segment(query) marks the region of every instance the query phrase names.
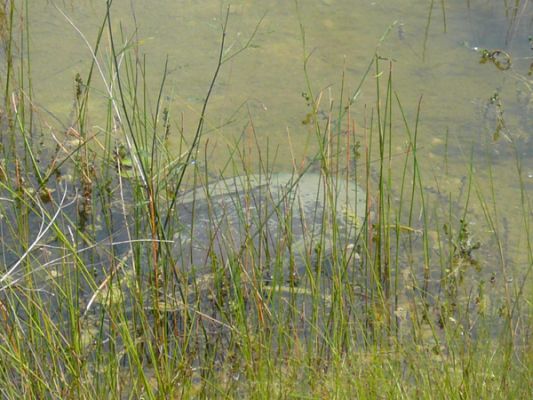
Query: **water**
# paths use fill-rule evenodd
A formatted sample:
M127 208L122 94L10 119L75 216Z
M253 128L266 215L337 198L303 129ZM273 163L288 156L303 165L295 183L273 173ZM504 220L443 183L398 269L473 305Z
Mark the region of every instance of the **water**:
M350 94L355 89L375 51L383 58L393 60L393 85L410 117L414 116L419 98L423 96L420 140L429 152L443 153L435 138L444 139L446 132L450 133L450 142L459 141L466 151L471 143L484 144L491 133L484 115L484 106L497 91L504 105L506 126L512 139L526 136L532 125L530 114L531 80L526 74L533 55L527 39L531 31L531 6L525 6L516 19L507 16L500 1L472 2L469 9L466 1L446 5L446 33L440 4L434 4L428 27L429 5L424 1L415 2L361 1L355 7L351 1L317 1L301 3L298 12L293 2L279 1L262 2L244 1L232 3L227 40L228 54L243 46L259 23L252 47L224 65L209 107L208 126L211 145L224 147L241 134L251 118L259 138L268 136L271 148L280 151L277 163L286 164L286 155L302 156L302 145L311 133L302 123L309 110L301 93L307 92L303 70L302 36L299 25L298 14L304 27L309 61L309 74L316 94L322 93L320 108L326 111L338 104L342 74L346 91ZM140 52L146 55L148 85L152 87L152 103L161 79L164 62L168 56L169 66L165 104L175 119L183 119L186 133L193 130L215 66L226 4L217 1L187 2L158 2L157 7L147 7L141 2L115 1L112 6L112 22L118 39L122 28L126 40L138 43ZM37 103L62 120L67 120L71 110L74 75L79 72L84 78L92 56L80 35L51 3L35 2L30 7L32 73ZM101 4L90 2L57 5L72 21L90 43L94 43L96 33L105 11ZM491 65L478 64L480 57L474 48L505 49L513 58L513 69L504 73ZM356 117L361 114L363 105L373 106L374 82L369 79L352 110ZM110 62L105 49L100 59L105 71ZM379 39L390 27L390 32L379 45ZM287 145L289 134L293 145L292 154ZM532 155L529 145L524 157Z
M528 74L533 56L529 37L532 33L533 10L529 1L523 1L515 11L500 0L446 2L444 15L441 2L435 2L431 8L427 1L384 1L318 0L295 3L283 0L260 1L244 0L231 3L225 56L238 52L257 29L249 48L224 64L209 104L203 140L208 146L209 165L215 173L227 163L228 149L242 139L241 147L256 147L255 139L273 170L287 171L307 160L317 149L315 131L305 120L311 110L305 98L309 93L305 78L302 40L304 36L309 78L323 117L340 105L341 84L344 88L344 104L358 86L370 62L378 53L383 74L382 94L390 64L394 91L401 102L411 129L414 125L419 101L422 107L418 131L418 155L424 184L431 201L459 220L467 203L466 183L472 167L476 189L497 217L493 227L486 227L483 206L468 202L469 219L480 238L487 238L495 227L504 238L506 256L513 265L527 267L527 229L522 207L521 186L517 171L517 159L521 169L523 188L527 194L533 186L532 94L533 80ZM165 62L168 58L168 72L163 104L169 111L174 131L169 148L176 147L177 127L183 127L185 137L192 137L216 63L227 3L217 1L159 1L155 7L134 0L112 2L111 19L116 43L122 43L132 51L136 47L146 62L148 103L155 104ZM103 2L52 2L30 1L28 9L33 100L42 131L63 134L57 120L68 127L73 115L74 81L77 72L85 80L92 57L86 42L93 46L105 13ZM375 70L373 66L350 111L356 139L364 143L371 111L375 106ZM96 133L105 126L106 93L99 76L94 82L90 123ZM393 153L400 155L393 159L392 167L401 171L408 136L396 106L393 112ZM482 48L503 50L511 56L513 66L507 70L498 69L492 62L480 63ZM109 82L110 61L107 36L98 57L105 79ZM252 151L245 161L254 169L258 169L258 160ZM492 252L490 238L484 246L488 254Z

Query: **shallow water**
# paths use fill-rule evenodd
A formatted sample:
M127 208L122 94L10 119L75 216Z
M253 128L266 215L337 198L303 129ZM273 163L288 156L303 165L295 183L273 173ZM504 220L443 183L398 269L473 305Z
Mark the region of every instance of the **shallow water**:
M209 103L202 145L207 143L207 153L192 161L201 167L208 158L210 174L216 175L228 163L228 148L234 148L239 140L244 156L237 157L237 171L241 172L243 162L252 172L260 169L256 145L269 169L285 172L308 161L318 150L316 134L311 124L304 123L311 109L305 96L310 94L305 80L303 38L308 58L308 72L314 96L319 102L320 127L326 132L328 114L335 121L343 92L342 105L354 94L376 53L380 58L382 107L390 65L394 92L400 100L410 129L414 130L418 103L422 104L418 129L418 157L428 208L428 223L435 231L427 232L432 258L439 260L438 238L444 224L451 221L457 231L459 219L466 215L474 240L481 241L481 249L473 252L489 274L508 282L521 277L530 265L529 255L531 206L528 195L533 187L533 78L528 74L533 57L529 36L533 33L533 5L524 0L516 11L498 0L446 2L445 17L440 2L414 1L370 1L318 0L301 2L244 0L231 3L226 41L227 56L239 51L257 28L250 47L224 64ZM177 147L178 127L182 126L186 137L192 138L217 59L227 3L216 1L161 1L150 7L145 1L114 1L110 16L116 41L145 57L148 103L155 105L166 58L168 65L163 104L169 110L172 127L169 148ZM61 137L73 118L74 80L77 73L86 79L92 56L85 40L92 46L106 10L101 2L28 2L30 60L34 109L38 119L37 129ZM350 109L352 140L357 140L364 146L370 133L370 119L376 108L376 70L373 66ZM408 137L398 106L394 103L392 123L392 184L397 201ZM89 123L95 133L104 129L107 98L101 78L94 78ZM512 68L503 71L490 62L480 63L482 48L506 51L512 58ZM109 39L105 36L98 58L105 81L110 82ZM347 116L336 133L341 144L346 141ZM415 230L425 225L419 214L412 224ZM468 191L468 176L473 177L472 192ZM487 213L491 214L492 226L487 223ZM231 167L224 172L227 176L234 172Z
M216 172L227 163L228 150L242 136L246 146L255 147L251 125L263 154L268 154L270 168L283 172L299 164L317 150L315 134L311 127L303 122L310 111L303 94L308 92L304 76L301 23L304 29L310 82L324 116L331 108L335 119L342 83L344 87L344 103L357 87L375 53L381 57L380 66L384 74L382 84L383 94L390 61L393 69L392 84L413 130L418 102L422 101L418 135L418 157L429 192L446 199L451 193L459 208L465 205L460 195L472 164L481 193L494 204L507 234L510 254L519 254L526 238L521 207L520 181L517 176L516 159L520 161L524 190L529 193L533 185L533 121L532 78L528 73L533 55L528 37L532 32L533 9L529 1L522 1L518 9L506 8L503 1L446 1L444 15L441 2L434 2L432 9L427 1L371 1L319 0L299 2L298 9L293 1L232 1L226 43L227 55L240 49L257 28L251 47L224 65L209 104L204 139L209 141L208 154L211 168ZM162 76L164 62L168 57L168 72L164 102L174 127L182 125L186 136L191 137L215 66L227 4L219 1L161 1L152 7L141 1L114 1L111 15L116 37L135 42L146 59L148 88L154 104ZM101 2L33 2L29 3L30 48L35 104L45 126L55 126L51 114L68 125L72 107L74 78L76 73L86 76L91 57L82 35L92 44L105 12ZM374 66L350 110L356 139L364 142L371 109L375 108ZM480 54L474 48L501 49L512 55L512 67L504 72L491 63L480 64ZM393 153L402 154L408 137L396 107L393 116ZM106 95L93 95L91 123L96 130L105 125L97 110L104 110ZM109 51L104 47L99 58L108 80ZM245 162L253 168L259 168L253 151ZM482 218L482 209L471 204L472 211Z
M447 129L454 138L478 141L472 129L481 133L484 129L479 113L484 103L498 90L504 104L507 118L528 119L525 111L518 107L515 91L532 84L527 74L532 55L527 37L531 32L531 7L526 7L516 23L507 18L501 1L472 2L469 10L466 2L458 1L446 6L446 33L440 5L434 6L426 39L429 8L425 1L359 1L356 7L352 1L332 1L316 0L300 4L298 11L292 2L278 1L241 1L232 3L226 47L230 53L242 46L258 24L258 32L251 48L227 63L217 84L210 110L209 127L214 128L246 102L259 136L269 135L273 148L286 142L288 130L296 142L308 132L301 122L309 111L301 94L307 90L304 82L302 44L298 13L305 30L307 51L312 52L309 62L310 77L316 93L323 91L322 109L328 111L330 98L338 104L341 78L344 71L346 92L352 93L377 49L381 57L394 60L393 84L409 114L413 116L419 96L424 96L422 140L435 136L442 137ZM158 7L147 8L142 2L115 1L113 5L113 25L124 30L125 36L138 43L140 52L146 54L148 83L157 89L161 78L164 62L168 56L167 104L175 118L184 113L186 131L192 128L215 66L225 5L219 1L181 2L158 2ZM91 56L81 37L51 3L36 2L30 6L32 72L37 102L65 120L70 110L74 77L78 71L83 77ZM95 2L72 6L58 5L92 44L105 10ZM506 50L513 56L513 69L505 74L493 66L479 64L479 54L469 49L475 47ZM248 110L241 110L230 125L211 134L214 140L223 141L226 136L238 136L248 121ZM362 106L374 97L374 82L370 79L357 103ZM378 47L379 38L390 28L390 32ZM520 78L527 80L521 87ZM352 112L361 113L357 106Z

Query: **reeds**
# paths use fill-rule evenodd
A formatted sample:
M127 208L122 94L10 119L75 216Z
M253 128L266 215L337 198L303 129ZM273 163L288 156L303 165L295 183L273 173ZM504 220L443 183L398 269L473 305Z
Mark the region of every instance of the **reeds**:
M226 13L219 54L196 128L191 137L171 125L172 113L164 103L167 66L163 66L160 88L153 105L145 84L149 61L137 54L134 38L113 28L111 1L91 52L93 63L85 76L82 72L74 81L73 120L64 132L56 131L57 147L54 151L39 143L29 85L31 68L16 67L13 61L16 4L7 3L6 69L0 184L0 228L2 256L0 274L0 390L3 398L268 398L272 397L349 398L527 398L531 382L531 268L533 264L530 220L531 208L518 155L516 165L523 225L524 269L511 271L502 224L496 208L495 184L491 174L489 191L479 183L472 157L465 162L466 182L461 194L445 193L446 203L426 190L425 182L430 179L421 161L419 120L423 114L423 98L414 114L403 107L400 94L395 92L392 62L373 56L357 89L346 97L343 83L339 104L330 103L327 121L317 118L325 95L313 86L303 25L304 71L317 151L308 165L296 162L292 190L311 168L318 166L325 212L317 214L316 227L303 226L312 237L300 246L292 217L282 206L291 198L291 190L262 212L249 214L256 187L247 152L235 144L225 174L246 170L235 218L242 230L238 236L219 235L217 193L210 192L213 171L192 162L204 155L202 136L210 94L225 58ZM364 215L348 215L339 205L338 183L363 186L367 195ZM108 105L105 128L95 132L88 123L96 78L105 85ZM193 257L194 231L207 226L204 263ZM273 174L264 149L257 149L261 180ZM364 106L357 101L361 87L375 87L375 103ZM275 218L279 221L275 247L267 246L266 225ZM184 197L194 192L191 215L179 215ZM168 149L168 135L177 135L180 149ZM358 229L356 236L343 221L352 218ZM365 110L357 128L354 115L357 107ZM101 54L105 37L109 42L109 59ZM296 219L303 219L305 210L294 208ZM396 151L399 136L405 144L402 152ZM178 235L191 239L176 246ZM186 260L194 260L195 268L185 268ZM252 134L246 145L251 148L256 138ZM18 51L25 51L25 35ZM490 259L497 267L486 267Z

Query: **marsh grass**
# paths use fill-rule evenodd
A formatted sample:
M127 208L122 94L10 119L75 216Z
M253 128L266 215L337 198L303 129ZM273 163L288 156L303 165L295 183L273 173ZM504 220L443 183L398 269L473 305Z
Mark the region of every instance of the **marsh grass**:
M176 254L174 240L180 229L179 201L193 187L205 187L208 217L217 209L208 184L218 178L201 161L204 127L211 91L223 62L234 55L225 53L226 15L218 58L193 137L171 125L172 113L164 104L166 65L154 105L149 97L145 76L149 63L136 52L134 37L113 30L111 1L91 52L94 61L86 75L79 74L74 81L73 121L63 132L55 131L57 146L53 152L39 141L38 110L31 102L31 68L13 64L15 30L14 3L8 3L9 33L6 39L5 108L2 113L1 237L2 263L0 274L0 390L3 398L406 398L528 398L532 384L531 315L531 209L519 156L516 165L525 234L523 268L513 269L496 205L495 184L490 174L488 192L476 176L473 159L466 161L467 181L460 195L445 194L446 202L426 191L425 181L429 179L421 165L417 146L422 99L412 122L395 91L391 63L375 55L356 90L340 104L332 105L325 123L318 116L323 95L313 87L303 23L301 27L308 103L318 151L309 164L295 162L295 185L302 174L315 167L321 175L328 212L323 212L318 235L297 254L290 220L280 226L278 249L269 256L273 280L266 282L261 255L267 250L256 240L264 230L246 231L237 249L231 236L211 245L233 249L225 260L214 250L205 255L204 273L179 268L192 249L186 247ZM348 234L337 217L335 184L340 180L365 187L367 195L365 216L359 216L360 230L349 247L343 240ZM270 160L257 148L257 158L248 151L256 140L253 134L233 147L224 175L272 173ZM95 131L91 124L89 103L98 78L106 89L108 106L105 129ZM352 115L362 85L375 85L375 103L366 107L360 133L355 130ZM292 280L295 256L305 254L303 284ZM20 29L19 51L29 53L26 29ZM168 150L168 135L179 135L179 150ZM253 222L261 229L274 215L267 212ZM394 139L400 135L406 145L398 156ZM110 58L101 56L104 37L109 43ZM250 217L244 210L238 217L244 227ZM487 228L476 230L468 223L472 220ZM483 230L483 246L478 250L477 236ZM494 257L489 271L482 259ZM195 230L195 214L186 229ZM393 128L398 117L404 129ZM483 214L472 212L476 202Z

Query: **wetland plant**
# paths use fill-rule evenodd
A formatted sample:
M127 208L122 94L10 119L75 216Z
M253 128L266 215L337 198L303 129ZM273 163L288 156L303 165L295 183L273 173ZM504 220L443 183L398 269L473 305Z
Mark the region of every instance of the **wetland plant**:
M316 137L317 151L303 167L294 168L296 181L313 167L324 184L324 209L317 232L304 225L304 233L313 233L319 240L303 243L308 256L299 274L293 273L297 256L292 223L279 224L278 248L266 247L263 227L273 219L269 213L254 221L260 240L245 240L223 260L214 238L207 239L204 271L180 268L175 239L182 229L179 203L201 186L206 205L185 229L217 230L215 195L208 184L221 178L199 162L208 147L203 137L210 95L224 61L246 49L253 37L240 49L228 55L225 46L229 11L224 21L218 59L192 137L172 125L172 112L164 103L166 64L154 106L149 103L145 77L146 64L127 33L113 29L111 1L91 49L92 66L75 77L72 118L63 129L52 129L55 147L45 142L38 109L32 104L28 28L18 26L22 39L14 47L16 15L30 5L6 1L2 39L6 50L0 162L0 391L2 398L268 398L272 397L359 398L527 398L531 385L531 286L526 279L531 273L532 258L529 218L531 210L520 161L517 156L517 179L521 188L527 265L525 275L513 275L508 264L505 235L494 206L494 184L487 195L478 183L471 160L467 166L466 197L436 196L426 189L423 163L417 146L422 100L411 122L394 87L392 69L377 55L371 60L356 90L346 96L343 82L340 103L323 115L320 105L323 94L312 85L304 28L301 22L306 101L310 109L305 119ZM339 194L327 189L339 181L364 188L364 216L336 207ZM95 131L88 123L95 80L104 85L108 104L104 127ZM236 143L223 174L252 181L251 160ZM375 85L375 102L363 114L362 134L355 132L352 116L362 85ZM263 178L273 174L268 158L257 148L256 169ZM351 243L342 242L349 226L330 216L341 214L359 230ZM258 255L267 251L274 272L267 275ZM401 135L406 146L400 155L394 150L395 138ZM192 251L194 236L181 244L182 255ZM247 214L238 215L246 237ZM169 150L170 136L178 136L176 149ZM277 203L282 203L293 193L291 185ZM276 278L276 267L291 273ZM476 231L469 221L488 228ZM107 41L109 59L101 54ZM404 128L394 127L397 114ZM213 223L200 225L200 216ZM27 56L14 58L15 50Z

